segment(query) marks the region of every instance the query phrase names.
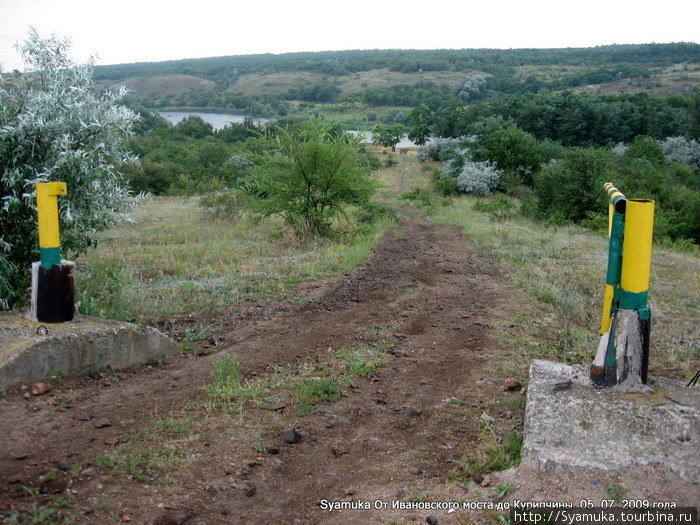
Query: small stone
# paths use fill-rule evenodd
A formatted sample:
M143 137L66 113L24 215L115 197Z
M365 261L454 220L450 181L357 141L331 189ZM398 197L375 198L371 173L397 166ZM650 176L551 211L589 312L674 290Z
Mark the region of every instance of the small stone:
M31 385L30 390L31 394L35 396L39 396L45 394L51 390L52 388L48 383L38 382Z
M108 427L112 425L111 421L107 418L104 418L94 421L93 426L98 429Z
M345 491L345 495L347 495L351 496L356 494L356 490L354 489L349 489Z
M485 476L487 477L484 477L480 484L483 487L489 487L491 484L491 479L489 476Z
M362 417L363 417L371 415L373 413L373 409L372 409L368 407L364 407L360 409L359 408L358 415Z
M424 472L422 470L417 468L412 468L414 469L410 469L409 473L413 475L420 475Z
M104 444L110 446L115 446L119 443L119 439L116 437L111 437L104 440Z
M405 334L401 333L400 333L393 334L393 336L400 341L404 341L406 340L408 336Z
M79 421L88 421L92 419L92 416L86 412L77 412L73 415L73 419Z
M504 390L507 391L511 391L518 390L522 388L522 384L518 381L513 378L509 378L505 380L504 385Z
M280 451L279 447L275 446L271 446L267 448L267 453L272 455L276 455L280 453Z
M282 430L281 434L281 438L284 443L293 444L298 442L299 437L295 428L289 427Z
M480 484L481 484L484 479L480 474L474 474L472 477L472 479L475 483Z
M68 463L64 461L59 460L57 461L52 462L55 467L59 470L63 471L67 471L71 469L71 465Z
M414 406L405 406L404 409L406 416L411 417L415 417L420 415L423 413L422 409L418 408Z
M407 493L406 491L401 489L396 492L395 497L397 499L403 498Z
M8 484L16 484L21 482L21 476L19 475L13 475L8 478Z
M251 497L255 495L257 491L256 486L254 485L250 485L246 488L245 493L245 494L247 497Z
M347 447L343 446L337 446L332 448L332 452L335 456L339 456L347 454L351 451Z
M31 455L27 452L23 451L21 452L20 452L12 454L12 458L16 460L22 460L26 459Z
M303 439L305 439L309 437L311 435L307 432L302 430L298 430L300 431L297 431L297 437L299 441Z
M514 416L514 412L509 410L503 413L502 416L505 419L512 419Z
M489 415L485 412L484 411L480 417L481 420L485 422L493 422L496 420L491 416Z
M527 393L527 388L522 388L520 391L520 395L526 395Z
M426 517L426 522L430 525L436 525L438 524L438 520L434 516L430 515Z
M79 510L79 513L85 515L89 515L93 513L94 511L95 510L91 507L87 506L83 507Z
M91 467L92 468L87 468L82 471L81 472L81 476L90 477L97 477L99 474L99 470Z
M172 520L173 525L181 525L186 521L187 517L185 514L180 514L175 515Z

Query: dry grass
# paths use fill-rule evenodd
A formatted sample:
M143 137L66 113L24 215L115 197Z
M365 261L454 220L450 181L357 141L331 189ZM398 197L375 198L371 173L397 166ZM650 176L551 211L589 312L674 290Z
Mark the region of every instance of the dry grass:
M131 78L117 83L107 82L103 82L96 85L96 88L101 91L104 89L114 90L120 86L124 85L131 91L143 98L155 99L169 95L176 95L188 93L206 93L214 89L215 84L212 81L189 75L165 75L145 78Z
M134 214L135 223L116 227L104 233L100 247L78 260L78 286L83 313L120 319L156 323L193 313L222 311L241 301L268 299L294 298L294 286L302 282L314 280L330 274L341 273L363 262L378 240L380 228L368 229L336 241L322 240L303 241L292 235L280 222L268 221L256 225L245 219L237 221L217 221L203 215L196 198L168 197L153 197L145 200L138 206Z
M592 360L597 344L607 257L607 240L604 234L597 234L575 226L551 228L520 218L495 222L487 214L473 209L478 199L470 197L456 198L453 206L440 208L434 214L435 219L445 223L461 225L465 232L485 250L501 261L503 273L520 292L513 300L520 303L523 314L505 324L501 335L506 346L514 349L511 362L526 365L533 358L552 358L569 362L588 363ZM650 373L689 380L700 366L700 328L697 323L700 313L699 258L696 254L680 253L655 246L653 253L650 299L653 315L650 357Z
M422 80L431 81L438 85L445 83L452 89L456 88L465 77L467 72L440 71L419 73L408 73L394 72L387 69L376 69L342 76L325 76L320 74L307 72L294 72L274 73L265 75L259 74L250 74L244 75L227 91L246 95L263 94L271 94L278 95L287 93L290 89L302 87L326 81L336 84L341 90L341 96L361 93L368 89L385 89L398 84L414 85Z

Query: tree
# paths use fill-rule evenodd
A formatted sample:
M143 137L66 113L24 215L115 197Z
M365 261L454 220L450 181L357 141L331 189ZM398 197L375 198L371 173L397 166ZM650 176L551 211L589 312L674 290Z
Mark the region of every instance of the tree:
M188 116L179 121L174 127L175 130L191 138L200 139L214 134L213 126L209 123L205 122L199 115L189 115Z
M382 145L384 147L391 147L394 152L397 144L400 142L403 135L403 126L399 123L394 125L386 126L380 125L374 126L371 130L373 135L372 139L373 143Z
M298 233L308 235L327 235L331 233L333 219L345 213L344 208L349 205L365 205L370 201L376 186L369 176L369 170L358 153L360 138L346 133L334 133L331 125L320 121L315 121L306 126L292 130L281 130L276 137L276 148L264 156L258 164L252 177L248 178L248 190L252 197L250 204L253 211L263 217L279 215Z
M601 189L604 182L619 179L618 175L614 170L614 155L610 150L603 148L570 148L562 158L544 168L535 178L535 190L539 199L538 206L543 217L554 218L565 222L569 221L576 222L586 218L590 212L604 212L606 208L606 195Z
M430 127L432 119L430 109L424 104L421 105L413 109L408 116L410 126L408 134L408 138L417 145L424 145L427 141L430 135Z
M68 195L59 199L62 246L72 256L96 244L98 232L126 217L132 200L118 169L121 164L136 161L124 148L124 139L129 136L137 117L132 111L117 104L126 91L96 96L92 79L92 64L77 65L67 57L69 41L53 37L44 40L32 29L28 38L20 48L26 67L25 72L0 76L0 307L5 308L21 303L25 298L30 263L39 258L35 196L35 182L60 181L68 183Z

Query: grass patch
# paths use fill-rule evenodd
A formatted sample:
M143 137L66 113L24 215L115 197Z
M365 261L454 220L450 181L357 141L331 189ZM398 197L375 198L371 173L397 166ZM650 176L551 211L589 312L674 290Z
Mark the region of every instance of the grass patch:
M438 207L433 214L434 220L447 224L459 225L483 250L501 263L503 273L518 291L514 301L524 306L523 313L512 318L500 332L503 346L518 349L507 354L508 367L512 373L526 369L535 357L574 363L590 363L596 351L607 259L608 244L605 234L596 234L577 226L547 227L524 218L503 216L506 198L457 197L451 207ZM699 259L697 255L654 246L649 300L653 315L651 342L650 374L689 380L700 367L700 327L696 321L700 314L700 291L696 285Z
M243 374L240 370L237 357L227 354L220 356L214 356L211 360L213 368L211 374L213 381L204 387L205 394L214 407L228 413L237 412L240 418L242 418L245 402L251 400L262 401L268 392L269 388L266 381L260 382L245 381Z
M471 462L467 469L468 473L472 475L476 474L500 471L508 469L518 465L521 459L521 451L523 438L521 434L515 431L510 432L504 436L499 436L490 421L481 417L482 431L482 443L478 450L476 450L477 457Z
M114 453L101 455L88 460L89 464L99 468L105 474L112 477L129 476L138 481L149 481L154 480L163 473L171 472L178 469L185 459L185 453L180 449L170 446L160 446L131 450L124 448L118 449Z
M81 302L80 313L103 317L154 324L189 314L220 312L243 301L270 299L294 299L293 288L300 283L347 271L364 262L376 245L381 234L390 221L368 224L335 239L302 240L288 235L281 221L271 220L256 224L245 217L232 221L214 219L204 216L197 197L150 197L140 202L133 214L135 222L118 226L103 233L99 247L83 255L78 261L77 300Z
M334 378L310 378L306 377L298 380L292 385L292 389L296 396L295 409L297 415L302 415L313 411L316 405L325 402L329 402L339 399L344 393L342 386L339 380Z
M386 351L390 346L387 342L381 341L368 345L361 345L355 348L341 349L338 353L339 358L345 363L345 372L352 376L367 376L373 374L379 368L386 364L388 358Z

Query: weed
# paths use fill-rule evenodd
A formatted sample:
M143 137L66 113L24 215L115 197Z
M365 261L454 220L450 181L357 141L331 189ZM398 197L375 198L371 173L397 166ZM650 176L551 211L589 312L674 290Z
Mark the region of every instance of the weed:
M262 400L270 388L263 382L244 382L243 375L239 368L237 357L225 353L222 357L213 356L212 361L213 369L211 373L213 379L212 383L204 387L204 391L215 406L227 412L236 408L240 418L242 418L244 403L248 400Z
M607 484L606 489L608 496L616 502L621 502L623 497L627 490L623 485L611 482Z
M508 482L502 481L495 486L497 496L499 500L502 499L509 494L515 492L520 487L512 486Z
M521 459L522 435L514 431L507 434L503 439L499 439L490 421L482 417L482 438L483 446L480 451L480 456L476 460L472 462L468 469L469 473L472 474L505 470L519 464Z
M176 448L167 446L162 446L129 451L123 448L118 450L111 454L104 454L91 459L87 463L101 468L104 473L113 477L124 475L132 476L136 481L146 481L153 478L158 472L168 472L176 469L179 463L185 456L184 452Z
M313 411L315 405L319 403L336 400L344 394L338 379L328 378L306 378L302 378L295 382L292 388L296 396L295 410L298 415L302 415L307 413Z
M155 423L153 427L155 431L166 436L177 437L190 436L194 431L195 420L194 416L187 416L189 417L181 418L169 417Z
M66 374L66 372L62 370L56 370L51 377L51 380L59 386L63 384L63 378Z
M362 345L353 349L341 349L338 354L340 358L346 365L346 372L352 376L366 376L372 374L380 367L385 365L387 361L386 349L388 348L388 344L384 342L378 342L371 345Z

